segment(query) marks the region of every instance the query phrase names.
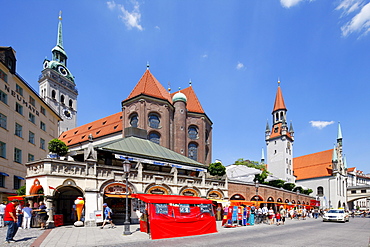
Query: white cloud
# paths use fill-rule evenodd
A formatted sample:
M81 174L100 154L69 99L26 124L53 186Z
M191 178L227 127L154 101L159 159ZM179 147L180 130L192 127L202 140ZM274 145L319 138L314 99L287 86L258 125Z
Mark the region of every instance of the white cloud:
M343 11L342 16L348 15L353 12L361 8L363 1L361 0L342 0L335 10L341 10Z
M363 35L366 35L370 30L370 2L363 6L360 6L361 2L356 2L356 7L353 7L353 5L346 7L344 4L342 8L340 4L337 8L338 10L342 10L346 13L352 13L348 11L353 11L357 8L358 10L360 7L359 13L358 13L349 21L343 26L341 27L342 33L343 36L347 36L352 33L355 32L363 33Z
M289 8L293 6L298 4L300 2L304 0L280 0L281 5L286 8Z
M334 121L311 121L308 123L310 123L312 127L320 129L326 128L325 127L334 123Z
M138 2L134 0L132 2L133 6L133 10L131 12L126 9L123 5L119 4L117 4L113 1L109 1L108 0L107 5L110 10L118 9L121 13L122 14L118 16L124 23L129 30L133 28L136 28L141 31L143 30L143 27L139 24L141 19L140 6Z
M208 54L204 54L203 53L202 58L208 58Z
M236 67L237 70L240 70L244 68L244 64L240 62L239 61Z

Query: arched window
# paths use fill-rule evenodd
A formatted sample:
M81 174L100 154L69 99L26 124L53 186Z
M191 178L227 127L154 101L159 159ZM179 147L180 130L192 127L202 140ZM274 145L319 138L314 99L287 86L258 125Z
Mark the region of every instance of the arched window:
M61 95L60 100L61 103L64 104L65 98L65 96L63 95Z
M189 138L195 140L193 139L198 139L198 128L195 126L189 126L188 130L188 134Z
M188 156L189 158L194 160L197 161L198 149L198 145L194 143L190 143L188 146Z
M320 187L317 187L317 195L319 196L323 196L324 194L324 190L322 186L318 186Z
M148 139L152 142L157 143L155 144L160 144L160 135L156 132L152 132L149 134L149 138Z
M72 108L73 108L73 102L70 98L69 103L69 107Z
M233 195L230 199L231 200L245 200L245 199L242 195L238 194Z
M135 113L131 115L130 118L130 125L133 127L138 127L138 115Z
M152 128L158 129L160 125L160 118L157 114L153 113L149 114L149 119L148 117L149 122L149 126Z
M55 99L56 98L56 94L55 90L52 90L52 99Z

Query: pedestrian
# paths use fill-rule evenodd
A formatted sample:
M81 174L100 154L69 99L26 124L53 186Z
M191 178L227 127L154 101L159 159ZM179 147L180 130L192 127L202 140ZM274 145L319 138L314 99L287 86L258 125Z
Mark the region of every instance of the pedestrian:
M13 199L11 202L6 205L4 216L4 222L8 227L8 228L6 236L6 243L12 243L17 242L13 239L16 234L18 230L17 221L16 208L19 203L18 199Z
M117 227L113 224L112 219L112 211L107 204L108 203L104 203L103 205L104 213L104 220L102 226L101 225L100 229L103 229L106 223L109 222L111 224L112 228L113 228Z
M222 212L222 209L220 205L220 203L217 208L217 221L219 221L223 218L221 216Z
M279 211L277 211L275 215L276 221L276 225L279 226L281 222L281 215Z
M23 229L30 229L32 214L33 210L29 207L31 205L28 203L25 205L27 206L22 209L24 219L23 217Z
M0 207L0 227L3 227L4 225L4 215L6 206L4 202L1 202Z
M18 228L22 229L23 215L22 209L23 209L22 203L18 203L20 204L16 207L17 220L17 224Z
M283 226L285 223L286 215L287 213L283 206L280 206L280 211L279 211L281 218L281 222Z
M40 230L45 230L46 226L46 222L48 218L47 212L46 211L47 207L45 205L43 201L42 201L38 204L40 205L38 209L39 210L34 210L37 211L37 215L39 220L40 226Z
M263 219L262 219L264 223L267 223L268 209L266 205L262 207L262 215Z
M274 224L274 218L275 214L273 209L272 208L271 206L268 211L269 224L271 225Z

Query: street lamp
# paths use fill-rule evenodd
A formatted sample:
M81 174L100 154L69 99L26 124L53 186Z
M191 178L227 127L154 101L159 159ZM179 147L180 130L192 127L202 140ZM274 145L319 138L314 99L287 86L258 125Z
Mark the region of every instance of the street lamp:
M126 182L126 210L124 226L124 235L131 235L130 226L130 224L128 216L128 176L130 172L131 167L131 163L129 162L127 156L126 158L123 162L123 169L125 174Z
M257 180L255 180L256 195L256 201L259 201L258 191L259 185L259 181Z

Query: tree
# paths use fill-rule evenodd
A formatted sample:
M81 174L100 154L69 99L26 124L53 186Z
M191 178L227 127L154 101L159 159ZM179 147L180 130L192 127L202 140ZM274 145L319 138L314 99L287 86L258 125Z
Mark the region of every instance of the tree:
M258 181L257 180L262 184L268 176L271 173L267 171L266 166L263 164L258 163L260 162L255 161L245 160L241 158L234 163L234 165L245 165L245 166L261 170L262 171L261 174L256 174L254 180L254 181Z
M48 144L48 146L49 152L56 153L58 157L66 155L68 152L68 148L64 142L58 139L52 139Z
M19 196L27 194L26 193L26 185L21 186L17 191L16 189L16 192L18 195Z
M309 195L314 191L311 189L305 189L304 191L303 189L303 194Z
M292 191L295 187L296 185L293 183L285 183L283 186L283 188L289 191Z
M299 193L303 193L303 188L300 186L298 186L293 189L294 192L299 191Z
M222 164L221 162L216 162L214 163L210 163L208 167L208 172L213 176L224 176L222 175L226 174L226 169Z
M269 181L268 184L269 185L274 187L281 188L284 186L285 182L286 181L282 180L278 179L278 180Z

